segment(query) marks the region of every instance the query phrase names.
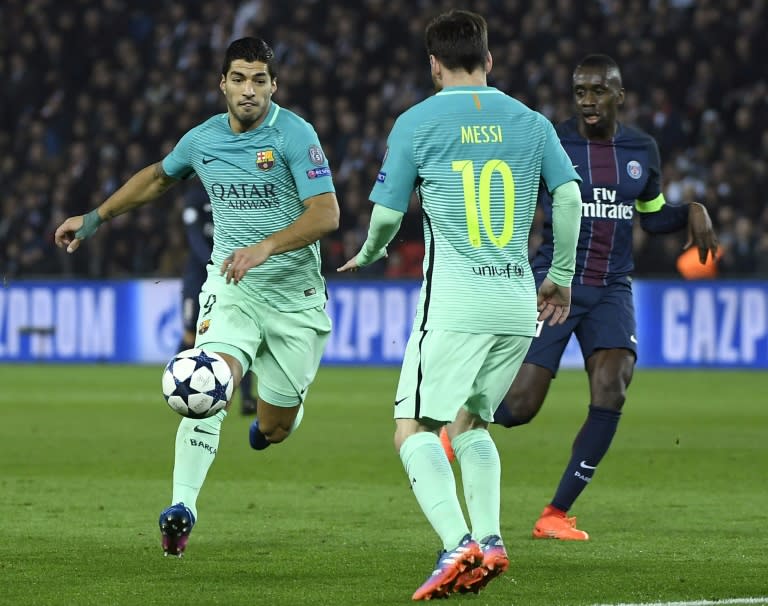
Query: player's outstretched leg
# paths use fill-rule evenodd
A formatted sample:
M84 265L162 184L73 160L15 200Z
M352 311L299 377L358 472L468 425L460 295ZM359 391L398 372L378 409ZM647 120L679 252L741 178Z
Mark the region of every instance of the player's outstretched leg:
M480 541L480 545L483 555L482 564L476 568L467 570L458 577L453 590L460 593L477 593L491 581L506 571L509 566L509 559L502 540L498 535L490 535Z
M576 517L568 517L565 512L549 504L543 511L541 515L535 524L532 535L537 539L553 539L566 540L585 541L589 539L588 533L582 530L576 529Z
M195 517L190 509L182 503L177 503L165 509L160 515L159 523L162 539L162 545L165 556L171 555L178 557L182 557L187 544L190 533L195 523Z
M456 580L461 574L479 565L483 560L483 553L478 543L468 533L453 550L439 552L435 569L422 585L413 594L412 599L418 601L444 597L453 591Z

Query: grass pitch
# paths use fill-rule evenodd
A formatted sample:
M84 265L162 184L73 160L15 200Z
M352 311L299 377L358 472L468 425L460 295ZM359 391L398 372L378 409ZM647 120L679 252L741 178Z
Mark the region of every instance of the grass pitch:
M27 605L208 605L404 605L432 568L439 542L419 510L392 444L391 409L397 375L396 370L322 368L310 393L303 427L285 443L257 454L247 445L248 420L234 411L224 423L219 452L198 503L199 517L184 559L162 558L156 518L170 500L174 434L178 420L159 395L161 367L67 366L2 366L0 406L0 604ZM614 445L573 511L593 539L585 544L531 540L532 523L554 491L588 404L585 375L577 371L561 372L540 415L530 426L509 430L493 428L503 464L502 528L512 561L510 570L477 596L451 596L451 604L539 606L691 601L750 598L753 605L768 594L768 555L765 544L768 522L768 377L763 373L717 372L656 372L638 370Z

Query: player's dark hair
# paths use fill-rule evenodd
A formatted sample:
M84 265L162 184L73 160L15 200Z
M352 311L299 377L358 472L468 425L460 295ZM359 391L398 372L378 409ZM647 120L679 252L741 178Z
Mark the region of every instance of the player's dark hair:
M586 68L598 70L603 70L608 78L615 78L617 82L618 87L622 87L622 81L621 72L618 65L610 56L603 54L590 54L582 59L574 69L574 73L579 70Z
M479 67L485 67L488 54L488 30L486 21L481 15L465 10L452 10L436 17L427 26L425 32L425 43L428 54L433 55L449 70L463 69L470 73Z
M251 63L257 61L265 63L271 79L275 79L277 75L274 63L275 54L270 46L262 39L253 37L245 37L232 41L226 51L222 69L222 75L226 77L231 65L234 60L241 59Z

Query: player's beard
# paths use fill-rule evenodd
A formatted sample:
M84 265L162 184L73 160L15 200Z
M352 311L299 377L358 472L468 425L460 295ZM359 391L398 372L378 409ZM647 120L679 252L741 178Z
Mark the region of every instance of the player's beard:
M266 114L269 107L269 100L267 100L252 109L254 110L249 112L244 111L240 105L230 107L230 111L240 124L244 131L250 129L255 124L262 120Z

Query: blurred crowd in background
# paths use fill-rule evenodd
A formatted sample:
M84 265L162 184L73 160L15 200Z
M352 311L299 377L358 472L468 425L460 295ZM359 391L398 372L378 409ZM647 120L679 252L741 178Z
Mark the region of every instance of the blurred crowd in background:
M276 51L279 88L273 100L313 123L329 159L342 211L340 231L323 242L327 276L364 241L369 215L368 196L384 154L386 136L399 113L433 93L423 39L426 21L454 4L435 0L244 0L240 2L157 0L4 0L0 5L0 189L0 264L5 279L50 276L114 278L133 276L173 276L181 274L187 250L181 213L185 196L201 194L196 179L177 186L160 201L105 224L77 255L68 255L53 246L53 231L64 218L93 209L137 170L162 158L189 128L226 108L218 86L224 52L230 40L250 34L264 38ZM585 54L602 51L614 57L622 69L627 96L620 120L653 134L661 150L665 196L670 205L700 200L711 211L723 250L718 273L723 277L768 277L768 208L763 197L768 188L768 10L765 0L582 0L479 0L461 5L486 16L494 68L488 82L558 122L572 115L570 75ZM421 276L421 213L415 199L387 260L366 269L363 276L416 277ZM686 234L648 237L637 228L635 244L636 276L673 276Z

